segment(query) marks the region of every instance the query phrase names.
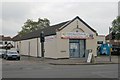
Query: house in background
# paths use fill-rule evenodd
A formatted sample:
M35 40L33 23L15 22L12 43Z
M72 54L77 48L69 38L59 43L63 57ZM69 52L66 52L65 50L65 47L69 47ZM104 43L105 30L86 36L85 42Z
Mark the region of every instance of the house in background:
M111 44L114 46L119 46L120 48L120 40L113 39L115 38L112 34L111 32L110 34L109 34L105 37L106 41L106 43Z
M96 56L97 56L97 36L98 36L96 31L92 28L85 22L80 18L78 16L73 19L65 22L64 22L51 26L50 26L46 28L37 30L29 33L23 36L17 35L14 37L13 38L14 44L15 42L15 47L16 49L19 48L20 52L21 55L25 55L37 57L41 57L41 47L40 38L40 34L43 30L45 37L45 41L44 46L45 52L44 54L46 58L85 58L86 50L92 50L93 55Z
M97 45L100 46L102 46L100 45L106 43L105 36L106 35L98 35L97 38Z
M5 37L4 35L0 35L0 49L5 49L5 46L8 45L8 47L15 45L14 44L14 42L13 42L11 37L9 36Z
M106 36L106 43L113 45L112 46L112 52L111 53L113 54L120 55L120 40L116 40L115 37L115 36L112 32Z

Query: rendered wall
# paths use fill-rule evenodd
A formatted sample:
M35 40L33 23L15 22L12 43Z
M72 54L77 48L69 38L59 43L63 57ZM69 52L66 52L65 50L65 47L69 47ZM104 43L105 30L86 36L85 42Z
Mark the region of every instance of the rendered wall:
M30 45L30 56L38 57L37 56L37 38L33 39L30 39L29 43Z
M61 39L61 34L65 32L75 32L75 31L77 27L78 24L78 28L79 28L85 32L86 33L92 34L94 35L94 39L87 39L86 42L86 49L92 49L93 51L93 53L96 57L97 42L96 33L95 33L92 31L85 25L77 19L75 20L60 31L56 32L56 36L54 35L52 39L51 37L53 36L50 36L46 37L45 46L44 44L45 50L45 57L50 58L69 58L69 39ZM23 55L28 55L37 57L41 57L41 49L40 38L33 38L35 39L22 40L20 44L19 43L20 49L20 53Z
M20 54L23 55L29 55L29 41L27 40L23 40L22 42L21 40L21 44L20 48L21 46L20 50Z
M57 41L56 36L56 35L52 36L45 37L45 48L44 46L45 50L45 57L50 58L58 58L57 48L57 44L56 39Z
M57 32L57 57L60 58L69 58L69 40L67 39L61 39L61 33L59 32Z
M97 37L96 39L97 36L95 35L97 34L92 31L85 25L80 21L77 19L76 20L69 24L67 27L63 28L64 29L59 32L58 33L59 36L58 41L57 43L59 47L58 50L59 54L63 54L59 51L66 50L66 55L63 56L68 57L69 55L69 39L62 39L60 38L62 33L67 32L75 32L76 28L77 30L77 26L78 24L78 28L82 30L86 33L93 34L94 38L95 39L86 39L86 49L92 49L94 56L98 55L97 54L96 50L97 48Z
M23 40L21 41L21 45L20 54L22 55L26 55L30 56L39 57L41 56L40 52L39 48L40 50L40 43L38 38L33 38L35 39Z

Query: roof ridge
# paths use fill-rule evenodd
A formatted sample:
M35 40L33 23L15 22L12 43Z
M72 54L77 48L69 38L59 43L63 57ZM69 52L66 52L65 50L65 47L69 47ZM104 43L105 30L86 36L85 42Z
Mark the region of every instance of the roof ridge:
M65 27L71 23L76 19L78 19L85 25L90 29L97 34L96 30L95 30L91 27L83 20L78 16L75 17L75 18L70 21L70 22L59 29L60 30L61 30Z
M69 22L70 20L62 22L49 26L51 27L61 24Z

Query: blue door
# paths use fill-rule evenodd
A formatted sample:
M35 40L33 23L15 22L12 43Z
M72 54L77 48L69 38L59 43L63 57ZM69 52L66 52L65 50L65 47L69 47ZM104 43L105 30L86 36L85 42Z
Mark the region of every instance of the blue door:
M70 43L70 57L73 58L79 58L80 54L79 53L79 43Z
M86 57L85 56L85 40L80 40L79 44L80 42L80 58Z
M81 58L85 57L85 40L75 40L71 39L73 40L69 40L69 48L70 54L70 58Z

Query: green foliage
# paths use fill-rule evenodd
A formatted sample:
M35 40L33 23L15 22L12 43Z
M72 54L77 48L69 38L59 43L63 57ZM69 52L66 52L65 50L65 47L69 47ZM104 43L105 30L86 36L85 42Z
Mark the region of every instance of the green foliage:
M18 34L23 35L36 30L41 29L48 27L49 27L50 23L50 21L46 18L42 19L40 18L39 17L37 22L30 19L27 19L27 20L22 27L22 29L19 33L18 31Z
M115 39L120 39L120 16L117 17L117 18L112 21L112 32L115 32Z

